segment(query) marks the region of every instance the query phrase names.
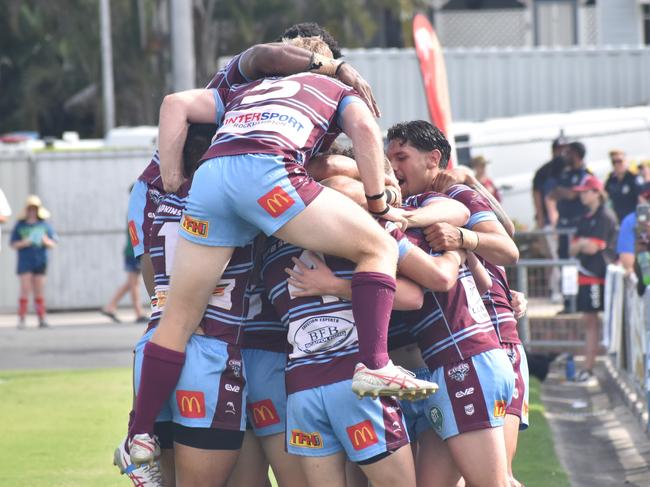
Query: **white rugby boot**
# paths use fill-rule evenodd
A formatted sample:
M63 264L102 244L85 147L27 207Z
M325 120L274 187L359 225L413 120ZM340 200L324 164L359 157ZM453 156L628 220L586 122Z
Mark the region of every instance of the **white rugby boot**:
M147 433L133 435L135 436L129 442L130 459L132 463L138 466L144 464L152 465L161 453L160 447L156 436L151 436Z
M368 396L375 398L379 396L395 396L400 399L413 400L417 400L425 398L434 393L439 389L436 383L421 380L416 378L414 373L399 366L395 366L391 360L387 365L379 369L370 369L360 362L356 365L352 381L352 389L355 394L361 398Z
M129 453L126 452L124 440L115 450L114 455L113 464L117 466L122 474L127 475L135 487L163 487L162 477L158 461L152 464L146 463L139 466L132 463Z

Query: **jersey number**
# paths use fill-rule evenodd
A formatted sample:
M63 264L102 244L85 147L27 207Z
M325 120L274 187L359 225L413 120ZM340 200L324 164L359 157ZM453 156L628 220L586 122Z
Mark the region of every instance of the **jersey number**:
M286 98L294 96L301 88L300 82L289 80L264 80L254 89L249 92L249 94L242 99L241 104L242 105L250 104L269 99ZM272 88L280 88L269 92L261 94L254 94L262 91L271 89Z

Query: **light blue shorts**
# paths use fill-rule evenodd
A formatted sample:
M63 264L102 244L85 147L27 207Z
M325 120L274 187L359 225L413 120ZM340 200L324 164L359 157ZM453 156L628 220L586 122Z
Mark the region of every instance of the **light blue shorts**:
M504 349L494 349L476 355L465 360L442 366L432 372L429 380L439 385L439 390L421 403L420 412L428 420L430 425L443 440L466 432L494 427L503 426L507 407L512 399L515 379L512 366Z
M412 401L404 400L400 401L401 406L408 432L411 441L416 441L419 435L430 428L429 422L427 421L426 417L422 412L426 399L416 401ZM429 380L431 374L428 368L420 368L413 371L418 379L423 380Z
M298 164L286 161L280 156L265 154L248 154L213 158L203 163L195 173L181 224L180 234L187 239L200 245L232 247L242 246L248 243L261 231L268 235L273 234L302 211L321 191L322 187L307 175L304 168Z
M410 442L399 403L396 399L388 397L373 399L367 397L359 400L351 389L351 379L289 394L287 401L287 426L286 437L287 451L291 454L302 456L328 456L344 450L351 461L356 462L365 461L383 453L394 451Z
M511 401L505 413L514 415L520 417L520 430L524 430L528 428L529 424L529 373L526 353L522 344L510 344L504 343L501 347L505 350L512 365L515 376L515 385Z
M181 375L174 391L158 416L156 422L172 421L177 424L192 428L215 428L239 431L245 431L246 419L244 407L246 396L246 384L245 373L239 348L212 337L200 335L192 335L186 347L186 358ZM135 391L139 389L144 348L156 329L152 329L141 338L135 348L134 377Z
M268 436L285 432L286 418L286 404L285 369L287 358L287 354L257 349L241 349L246 369L247 387L247 410L249 422L252 426L256 436Z

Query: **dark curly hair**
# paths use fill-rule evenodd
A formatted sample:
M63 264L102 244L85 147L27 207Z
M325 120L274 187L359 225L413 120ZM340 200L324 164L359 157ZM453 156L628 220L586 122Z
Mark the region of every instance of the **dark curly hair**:
M448 165L451 149L449 142L441 131L429 122L421 120L399 123L394 125L388 129L387 136L388 142L397 139L403 144L407 142L420 151L425 152L431 151L435 149L439 150L441 154L439 165L440 169L445 169Z
M342 56L340 48L337 41L332 36L329 32L318 24L313 22L303 23L295 24L284 31L280 40L284 38L289 39L300 37L310 37L319 36L329 47L335 60Z

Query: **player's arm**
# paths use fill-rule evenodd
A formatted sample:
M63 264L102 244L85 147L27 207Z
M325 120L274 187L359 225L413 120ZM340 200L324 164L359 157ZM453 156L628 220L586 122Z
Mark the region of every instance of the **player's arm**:
M215 97L215 90L203 89L197 89L174 93L166 96L161 105L159 119L159 134L158 138L160 159L160 170L165 192L175 192L183 182L185 178L183 172L182 153L188 130L188 123L214 123L217 119L219 97Z
M352 300L351 281L336 276L322 259L315 255L311 257L314 263L313 267L309 267L296 257L292 258L294 269L285 268L285 272L290 276L287 282L295 288L292 292L295 297L322 296L333 296L350 301ZM420 309L423 303L423 292L421 287L406 278L397 278L397 286L393 305L393 309L405 311Z
M239 68L242 75L251 80L273 75L285 76L309 71L334 77L356 90L372 112L374 116L379 117L380 113L370 86L356 70L348 63L312 53L311 51L286 43L269 43L255 45L243 53L239 62Z
M365 104L352 101L346 104L339 115L340 127L352 141L355 158L368 202L368 210L375 215L381 215L384 219L398 223L404 228L407 222L402 215L404 211L388 206L385 191L384 156L382 139L380 130L371 112Z
M455 251L445 252L440 255L434 256L428 254L416 246L412 246L398 264L398 272L402 275L412 280L423 287L435 291L447 292L455 285L458 273L459 267L465 259L465 251Z
M467 258L466 262L468 268L472 274L478 290L481 295L488 291L492 286L492 280L486 269L473 252L467 252Z
M422 228L440 222L446 222L452 225L459 226L463 226L468 222L470 215L469 209L461 203L450 198L440 197L432 197L422 207L409 211L405 214L409 227Z

